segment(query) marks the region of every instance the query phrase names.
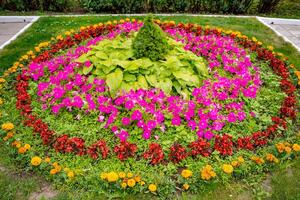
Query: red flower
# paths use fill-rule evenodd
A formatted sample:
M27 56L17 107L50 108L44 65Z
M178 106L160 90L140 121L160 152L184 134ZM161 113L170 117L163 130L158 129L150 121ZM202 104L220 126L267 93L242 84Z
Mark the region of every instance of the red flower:
M182 160L186 158L188 155L185 148L181 145L179 144L175 144L170 147L169 160L173 162L174 163L178 163Z
M225 134L221 136L220 135L216 135L214 147L216 150L220 152L220 154L225 156L226 155L232 155L233 151L233 147L232 136L230 136L226 134Z
M134 157L135 154L137 150L137 145L135 144L130 143L125 141L121 141L120 144L115 146L114 151L115 153L121 161L123 161L130 157Z
M149 150L144 153L143 156L146 159L151 159L150 163L154 165L160 163L164 158L164 154L162 149L160 145L155 143L151 143L149 146Z
M187 146L191 149L191 155L194 157L198 156L196 155L201 155L205 157L209 156L211 153L210 144L202 138L200 138L196 141L192 142Z
M98 152L100 152L102 157L102 159L106 159L108 155L110 150L109 149L106 144L106 143L103 139L101 140L100 140L87 149L87 154L89 154L93 159L97 159L99 157Z

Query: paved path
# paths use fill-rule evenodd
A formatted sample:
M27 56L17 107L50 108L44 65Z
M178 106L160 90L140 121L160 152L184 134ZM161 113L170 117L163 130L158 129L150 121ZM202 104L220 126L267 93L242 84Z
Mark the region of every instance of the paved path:
M274 31L279 35L283 37L285 41L292 43L293 46L300 51L300 20L294 19L287 19L269 18L257 17L258 20L270 28Z
M19 35L23 32L34 22L38 19L38 17L24 16L25 17L17 16L0 16L0 49L1 49L8 44L13 40Z

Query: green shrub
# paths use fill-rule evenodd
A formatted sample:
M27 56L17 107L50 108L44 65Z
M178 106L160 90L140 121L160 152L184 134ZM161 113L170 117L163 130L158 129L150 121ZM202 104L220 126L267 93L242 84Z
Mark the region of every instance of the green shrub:
M279 3L282 0L260 0L260 2L258 6L258 12L261 13L269 13L273 11Z
M4 1L3 5L0 6L4 8L4 9L16 11L24 11L39 10L52 11L61 12L67 10L69 4L75 2L72 0L7 0L5 1Z
M251 5L253 4L253 0L217 0L219 1L211 0L81 0L82 6L87 10L99 13L109 12L110 13L138 13L145 12L164 13L175 12L184 13L188 12L197 13L209 12L210 13L233 13L237 14L246 13Z
M152 16L147 16L144 22L143 26L138 33L133 42L133 47L134 55L136 58L140 58L145 57L149 58L153 61L161 60L164 59L164 56L170 48L170 46L168 45L166 37L164 33L161 29L160 27L155 24L154 24Z

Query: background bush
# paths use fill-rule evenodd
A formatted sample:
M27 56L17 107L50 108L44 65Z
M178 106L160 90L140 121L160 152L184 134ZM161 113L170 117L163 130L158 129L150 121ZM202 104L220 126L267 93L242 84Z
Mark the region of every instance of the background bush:
M1 6L1 8L5 10L20 11L29 11L36 10L49 11L53 11L60 12L68 10L70 5L74 4L74 0L0 0Z
M100 13L145 13L149 12L156 13L194 13L201 14L199 13L232 14L252 14L263 13L287 16L292 15L300 16L300 12L298 8L300 7L300 0L0 0L0 10L25 11L31 11L35 10L46 11L53 11L57 12L74 11Z
M233 13L235 14L246 13L250 6L253 0L221 0L217 1L213 0L81 0L81 3L85 9L95 12L100 13L140 13L144 12L163 13L170 12L174 13L178 12L183 13L187 12L192 13L206 12L213 13Z

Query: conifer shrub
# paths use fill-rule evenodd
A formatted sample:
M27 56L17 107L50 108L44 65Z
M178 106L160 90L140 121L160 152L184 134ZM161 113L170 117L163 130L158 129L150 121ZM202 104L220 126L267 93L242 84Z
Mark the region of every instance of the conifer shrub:
M133 49L135 58L139 58L146 57L152 60L153 61L163 60L165 55L171 48L167 41L166 35L165 34L158 25L157 25L153 22L153 18L151 15L147 16L144 22L144 25L140 30L134 40L132 46L133 44Z

